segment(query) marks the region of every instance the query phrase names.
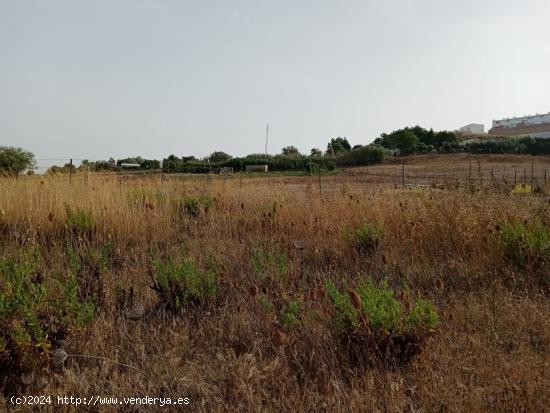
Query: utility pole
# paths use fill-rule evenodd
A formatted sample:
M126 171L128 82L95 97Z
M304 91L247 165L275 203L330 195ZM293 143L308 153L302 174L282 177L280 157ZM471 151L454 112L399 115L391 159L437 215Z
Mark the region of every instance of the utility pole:
M69 181L71 185L72 183L72 176L73 164L73 160L71 157L69 165Z
M265 148L265 153L267 156L268 144L268 140L269 128L269 124L267 124L266 127L266 131Z

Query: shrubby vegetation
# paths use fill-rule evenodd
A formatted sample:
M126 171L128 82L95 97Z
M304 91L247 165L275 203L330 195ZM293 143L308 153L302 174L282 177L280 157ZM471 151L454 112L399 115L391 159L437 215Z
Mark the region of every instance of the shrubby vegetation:
M545 399L528 395L545 395L549 380L539 372L541 363L548 357L550 312L548 301L548 197L526 194L429 190L411 196L411 192L365 185L364 181L325 176L323 195L310 188L314 179L268 177L264 179L171 179L166 182L144 176L130 179L92 174L86 179L76 179L70 188L64 176L32 179L1 178L0 197L0 387L5 396L13 394L46 394L99 393L106 388L117 394L164 394L169 397L189 394L203 412L236 402L242 410L322 410L460 411L466 404L472 411L507 411L518 409L544 411ZM56 349L70 355L60 371L53 371ZM366 149L357 145L339 156ZM355 275L359 274L376 274L374 279ZM494 223L501 223L495 235Z
M390 288L386 281L378 285L370 278L367 282L361 280L358 284L357 289L348 289L347 293L339 289L330 280L326 285L326 289L333 307L333 316L335 327L347 344L351 357L358 361L371 362L373 358L379 361L394 363L406 362L420 352L424 341L437 325L438 316L431 301L418 297L414 298L409 290L405 290L403 303L396 299L394 290Z
M70 333L82 328L92 319L96 310L96 302L81 289L81 279L77 273L69 272L65 274L49 271L44 265L42 255L36 250L21 253L13 256L0 257L0 368L8 375L15 375L16 382L20 373L36 370L47 364L48 359L45 352L51 348L55 341L64 339Z
M550 258L550 233L546 227L540 222L535 222L529 225L523 222L518 221L499 225L498 240L507 257L519 265L526 265Z
M153 280L153 284L152 288L156 291L162 303L171 311L178 311L186 307L196 305L205 305L211 302L216 298L219 288L216 274L212 271L201 271L192 261L184 260L178 263L170 259L166 263L156 259L153 263L153 268L151 276Z
M388 134L384 133L379 138L375 139L374 143L388 149L397 151L400 154L404 154L421 153L437 151L446 151L448 148L458 144L458 137L452 132L446 131L434 132L433 129L427 130L419 126L408 127L394 131Z
M34 154L21 148L2 146L0 146L0 175L17 175L27 170L32 170L36 165Z
M83 160L78 168L68 163L63 166L51 166L47 173L64 173L82 171L120 171L122 163L138 164L140 170L162 170L167 173L195 173L199 174L210 173L224 167L230 167L235 172L244 171L248 165L267 165L269 171L301 171L305 173L312 173L321 169L330 171L340 167L365 166L379 163L391 156L402 156L427 153L456 153L463 152L481 154L522 154L543 155L550 154L550 139L525 137L515 138L498 137L492 138L476 138L460 141L454 132L428 130L418 126L401 128L390 133L384 133L371 144L367 145L356 144L352 146L346 137L339 137L329 140L325 153L317 148L312 148L308 155L300 153L297 147L292 145L282 148L281 153L276 155L264 154L250 154L243 157L234 157L222 151L216 151L201 160L193 156L178 156L173 154L164 159L162 163L158 160L145 159L139 156L115 160L111 158L106 161L95 161ZM19 174L26 170L32 172L35 165L33 154L18 148L0 147L0 174Z
M347 238L359 253L369 255L376 253L380 247L384 236L384 229L382 225L377 223L365 223L358 228L352 231L348 231L346 234Z

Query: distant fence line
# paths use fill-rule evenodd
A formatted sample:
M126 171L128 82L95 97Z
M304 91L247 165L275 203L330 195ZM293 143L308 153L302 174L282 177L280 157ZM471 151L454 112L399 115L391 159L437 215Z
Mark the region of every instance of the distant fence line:
M450 168L446 170L443 168L437 168L437 171L419 171L411 170L404 164L392 168L388 166L368 167L361 170L361 174L367 177L382 178L377 180L377 183L384 183L399 184L404 187L411 183L434 185L465 184L469 187L475 186L483 188L486 187L493 187L497 188L510 185L530 185L533 187L537 185L545 187L550 177L547 172L547 168L534 167L534 163L530 167L516 168L487 168L480 163L475 165L471 164L464 169Z
M353 168L345 168L352 172L350 179L365 178L364 184L386 184L405 189L417 186L443 187L449 189L489 189L502 190L508 188L512 189L520 185L530 185L529 191L545 188L550 178L546 169L534 164L524 167L488 167L481 162L465 163L460 169L456 166L445 167L423 170L415 170L415 168L426 168L421 165L412 165L402 164L393 166L385 164L374 165L360 168L355 174ZM158 176L161 183L166 174L182 175L181 173L165 171L161 169L118 169L111 171L95 171L78 169L75 173L87 179L90 172L96 175L141 176ZM71 184L74 173L73 169L59 173L67 176ZM322 193L321 175L313 174L319 187L319 192ZM247 175L246 171L227 171L227 174L233 174L239 176ZM213 169L210 174L224 174L225 171ZM46 170L53 165L38 165L38 168ZM68 161L67 164L71 164L74 159L57 159L57 161ZM204 172L200 175L210 175Z

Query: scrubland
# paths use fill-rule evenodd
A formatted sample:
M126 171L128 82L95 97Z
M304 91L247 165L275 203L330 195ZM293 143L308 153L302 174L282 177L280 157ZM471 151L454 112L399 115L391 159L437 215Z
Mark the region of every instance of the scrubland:
M320 192L317 177L267 178L215 177L134 177L78 174L72 177L0 178L0 383L4 397L13 394L190 397L190 407L124 406L124 411L398 411L545 411L550 405L550 235L550 197L544 193L515 193L510 189L476 191L427 188L413 191L363 182L346 175L323 177ZM42 406L42 411L73 411L73 406ZM81 410L111 412L110 406L96 406ZM11 408L6 398L0 400L3 409Z

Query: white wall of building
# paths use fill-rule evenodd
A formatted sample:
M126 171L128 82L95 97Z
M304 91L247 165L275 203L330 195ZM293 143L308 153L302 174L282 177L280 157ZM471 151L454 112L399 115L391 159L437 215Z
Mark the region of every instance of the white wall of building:
M484 125L482 124L476 124L472 123L462 127L459 130L460 133L467 134L484 134Z
M550 112L546 114L539 114L531 116L518 117L514 118L507 118L499 120L493 120L493 127L513 127L517 126L521 124L530 125L541 124L546 123L550 123Z

